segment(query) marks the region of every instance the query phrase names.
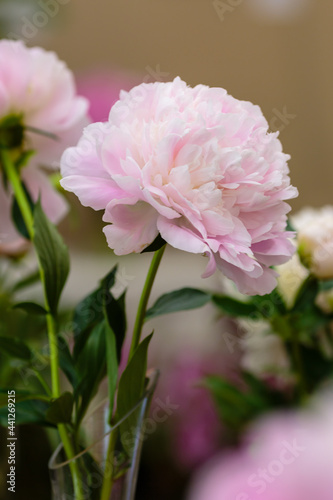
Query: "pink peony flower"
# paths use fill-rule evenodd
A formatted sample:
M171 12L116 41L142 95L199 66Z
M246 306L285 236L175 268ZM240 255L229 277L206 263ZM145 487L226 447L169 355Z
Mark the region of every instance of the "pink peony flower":
M276 134L268 134L268 125L259 108L250 103L233 99L225 90L201 85L191 88L178 77L172 82L144 84L122 93L119 100L111 109L108 122L92 124L85 131L76 148L70 148L64 153L61 163L63 179L61 183L64 188L75 193L83 205L105 210L103 221L109 223L104 229L109 246L119 255L142 252L160 234L165 241L177 249L209 256L209 262L203 277L211 276L217 268L234 281L242 292L249 294L266 294L276 286L276 272L269 267L287 261L295 250L290 240L291 233L286 232L286 213L291 209L283 200L295 197L298 191L290 185L287 162L289 157L283 153Z
M87 113L88 101L76 95L73 75L62 61L53 53L37 47L28 49L21 41L0 40L0 129L10 118L23 127L24 134L22 147L26 150L33 150L37 153L32 158L29 166L22 169L22 177L33 199L36 200L41 195L42 206L53 223L59 222L66 212L66 202L51 186L46 175L39 167L51 166L57 167L61 154L66 147L77 142L84 126L88 123ZM19 253L27 243L20 237L11 223L10 217L12 194L0 184L0 205L1 209L0 232L0 253ZM32 129L37 129L56 136L55 140Z
M324 396L323 400L310 411L276 415L258 422L248 437L247 445L240 450L224 454L207 463L194 480L188 498L190 500L309 500L316 498L323 500L331 500L333 485L331 466L333 458L333 438L332 423L333 419L332 392Z

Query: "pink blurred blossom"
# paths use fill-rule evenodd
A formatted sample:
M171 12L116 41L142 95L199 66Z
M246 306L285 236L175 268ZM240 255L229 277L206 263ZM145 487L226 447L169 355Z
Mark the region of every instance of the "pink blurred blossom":
M100 70L96 70L89 73L78 78L77 85L78 93L88 99L90 103L89 112L92 121L97 122L107 121L109 113L111 108L119 98L120 92L122 90L130 90L133 86L138 84L138 78L119 72L108 72Z
M78 196L82 204L97 210L105 210L103 220L109 224L104 229L109 246L119 255L138 253L152 243L159 233L166 242L177 249L208 256L209 260L204 277L212 275L217 268L234 281L241 291L248 294L266 294L276 286L276 272L270 267L287 261L294 252L294 247L290 241L291 233L286 232L286 215L290 208L284 200L297 196L297 190L290 185L287 161L289 157L283 153L277 134L268 134L268 125L259 107L247 102L234 99L225 90L201 85L191 88L178 77L172 82L164 83L142 84L128 92L122 92L119 101L111 108L108 123L96 123L86 128L77 146L66 151L62 159L62 186Z
M23 168L22 177L34 201L41 195L42 206L52 222L58 223L67 211L65 200L51 186L44 171L38 167L58 167L61 154L66 147L76 143L82 132L83 127L89 123L87 115L88 102L85 98L77 96L73 75L63 62L59 60L55 53L46 51L40 47L28 48L20 41L0 40L0 123L10 117L16 117L24 128L24 142L22 146L26 150L34 149L35 153L28 167ZM0 183L0 206L1 210L0 229L0 253L15 254L22 252L26 246L26 241L19 236L11 221L12 192ZM56 140L31 130L30 126L56 136Z
M307 411L301 410L293 412L276 414L256 423L241 449L218 456L204 466L193 481L188 500L312 500L331 500L333 488L332 462L333 458L333 419L332 390L323 396L323 398Z
M221 357L209 354L202 356L194 352L178 355L174 362L169 363L163 372L156 391L156 396L153 400L153 405L155 400L169 401L174 405L178 406L167 421L166 431L170 439L170 450L179 467L186 470L191 470L210 458L220 449L223 436L223 430L212 398L207 389L200 386L204 377L210 374L221 374L221 366L226 370L230 370L230 366L226 366L221 361Z

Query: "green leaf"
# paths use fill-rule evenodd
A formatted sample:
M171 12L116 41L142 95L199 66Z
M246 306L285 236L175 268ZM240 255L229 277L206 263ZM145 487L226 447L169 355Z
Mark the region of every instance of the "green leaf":
M29 347L23 342L15 337L11 337L1 336L0 339L0 350L4 351L9 356L27 361L30 361L32 358L32 353Z
M28 313L28 314L41 315L46 315L47 311L40 305L33 302L21 302L13 305L14 310L15 309L21 309Z
M40 274L38 270L37 271L33 271L32 273L15 283L15 284L12 289L14 293L15 292L28 287L35 284L35 283L39 281L40 277Z
M95 326L89 337L76 362L76 368L78 376L78 382L75 393L75 398L81 395L81 402L77 416L77 424L82 419L89 404L92 399L96 394L100 383L106 374L106 323L104 319L100 323Z
M145 386L145 379L147 368L147 353L149 344L153 334L151 334L142 341L137 348L125 369L120 379L117 398L117 421L126 416L135 406L143 395ZM121 441L126 451L129 451L129 443L133 443L133 438L137 425L137 412L135 411L120 425Z
M51 424L46 420L45 415L48 408L50 404L43 401L33 400L25 400L17 403L15 407L15 421L16 425L29 424L33 424L51 426ZM0 425L6 427L8 426L8 411L6 407L0 409Z
M227 380L222 377L213 375L205 378L203 383L211 392L219 414L224 424L226 425L237 434L253 419L265 412L270 410L275 407L288 406L282 394L269 388L265 387L264 383L257 379L252 375L247 373L243 373L243 378L249 388L245 391L234 386Z
M41 207L40 201L37 202L34 212L34 242L35 246L41 266L44 272L45 285L48 304L52 314L56 314L59 300L69 272L69 257L67 248L56 228L46 217Z
M17 230L25 239L30 240L30 236L29 232L27 228L19 206L14 194L11 212L13 221ZM22 187L24 191L30 207L32 212L34 211L34 204L31 197L29 192L26 187L22 181Z
M35 394L25 391L15 391L15 395L13 396L8 395L8 391L3 392L3 390L1 390L0 395L0 408L5 407L7 407L8 402L8 398L12 398L15 399L15 404L25 401L34 400L44 401L45 402L50 401L50 398L45 395L41 394ZM9 391L12 389L8 389Z
M308 310L309 306L313 305L319 292L319 283L317 279L310 275L304 282L300 288L295 299L294 305L292 309L292 312L296 311L303 312Z
M59 363L62 370L71 384L74 389L77 387L78 381L78 377L74 361L69 349L68 345L66 341L62 336L58 336L58 343Z
M119 363L121 358L121 351L122 347L125 337L127 325L126 321L125 306L125 292L116 300L109 291L105 289L105 316L110 327L113 332L115 337L117 358Z
M212 299L213 303L226 314L232 316L236 317L241 316L250 317L258 314L258 308L256 304L250 302L248 303L242 302L224 295L213 294Z
M61 293L66 281L69 271L69 257L67 248L56 228L46 217L41 207L40 201L37 202L34 212L34 242L35 246L41 266L44 272L45 285L48 304L52 315L56 313Z
M81 301L75 308L73 319L73 328L75 344L74 343L73 357L76 362L80 353L84 347L93 329L104 317L105 303L107 298L109 298L109 289L114 285L117 269L116 265L101 281L99 287Z
M270 293L266 295L260 296L255 296L251 297L249 303L253 305L257 308L257 312L264 318L271 318L275 316L279 316L287 314L287 308L284 300L276 288Z
M203 306L211 300L211 294L198 289L190 288L184 288L165 294L158 298L154 305L146 312L146 320L150 319L157 316L169 313L187 310L195 309Z
M141 252L141 253L154 252L158 250L163 247L166 243L166 241L162 238L160 234L158 234L158 235L152 243Z
M109 415L108 420L110 424L113 414L114 402L117 385L118 375L118 365L117 346L115 334L110 326L106 323L106 361L107 367L108 385L109 407Z
M74 401L73 396L70 392L65 392L58 398L53 401L50 405L46 413L46 420L51 423L55 425L62 423L70 423L72 415Z

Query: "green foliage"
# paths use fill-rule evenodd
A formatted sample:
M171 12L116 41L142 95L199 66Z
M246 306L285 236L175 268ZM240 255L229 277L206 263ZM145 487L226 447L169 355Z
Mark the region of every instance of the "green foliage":
M57 425L61 423L70 423L72 415L74 401L73 396L70 392L65 392L58 398L51 402L49 407L46 412L46 420L52 424Z
M125 417L135 406L143 395L145 386L145 380L147 368L147 353L149 344L153 334L151 334L140 343L126 367L120 379L117 398L117 409L116 422ZM126 451L130 451L133 441L133 436L136 430L138 414L135 410L120 426L121 440Z
M30 361L32 358L32 353L29 347L22 341L14 337L0 336L0 349L8 355L14 358L20 359L26 361Z
M204 386L208 388L212 395L219 415L223 423L232 431L235 436L239 436L244 429L245 426L258 416L272 409L289 406L289 403L284 395L267 387L264 383L249 373L243 372L242 376L247 388L246 390L238 388L226 379L222 377L214 375L206 377L203 381Z
M78 401L77 422L77 426L83 417L92 399L96 394L100 383L106 374L106 330L107 326L104 319L94 327L77 360L75 366L78 377L78 382L74 393L76 401Z
M26 313L36 315L44 315L48 314L44 307L36 303L32 302L21 302L13 305L14 310L15 309L21 309L25 311Z
M18 232L26 239L29 240L31 239L28 228L27 228L23 217L18 203L14 194L11 211L12 219ZM31 211L33 212L35 206L33 202L29 192L26 187L22 181L22 187L25 193L26 198L28 201Z
M34 209L34 243L38 256L41 267L43 270L47 300L50 311L54 316L56 314L59 300L69 272L69 257L67 248L56 228L47 218L44 213L39 200Z
M74 345L73 356L76 362L89 337L94 328L99 322L103 320L105 308L106 300L109 296L108 294L109 290L114 285L117 269L117 265L100 281L100 286L82 300L75 308L73 318Z
M35 399L36 400L30 399L32 400L27 400L16 403L15 408L15 425L28 424L35 424L45 426L51 426L52 424L46 420L46 413L49 407L49 403ZM4 427L8 427L8 411L6 407L2 407L4 408L0 408L0 425Z
M203 306L211 300L211 294L194 288L184 288L167 293L158 298L154 304L146 313L146 320L165 314L198 308Z

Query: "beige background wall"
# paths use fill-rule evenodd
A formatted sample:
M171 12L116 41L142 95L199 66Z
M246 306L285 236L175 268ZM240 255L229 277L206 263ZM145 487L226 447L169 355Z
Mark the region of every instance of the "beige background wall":
M78 72L107 66L136 71L144 78L147 74L147 67L155 69L159 66L161 71L168 74L167 80L179 75L191 85L199 83L223 87L236 97L253 101L260 105L269 121L285 108L290 115L295 115L284 128L281 121L273 122L280 127L284 150L292 155L290 166L293 183L300 189L300 198L292 203L295 209L308 204L316 206L332 202L333 170L332 166L333 108L332 90L333 84L332 52L333 34L333 2L321 0L309 0L310 6L299 18L289 21L264 21L252 12L247 1L225 0L226 5L238 5L232 12L226 11L223 22L219 17L212 1L208 0L62 0L58 16L53 19L53 30L40 29L35 41L55 50Z

